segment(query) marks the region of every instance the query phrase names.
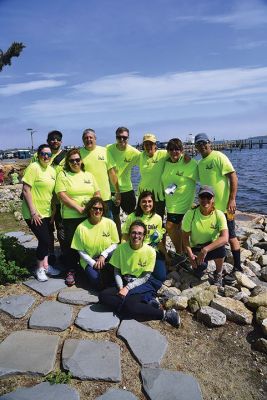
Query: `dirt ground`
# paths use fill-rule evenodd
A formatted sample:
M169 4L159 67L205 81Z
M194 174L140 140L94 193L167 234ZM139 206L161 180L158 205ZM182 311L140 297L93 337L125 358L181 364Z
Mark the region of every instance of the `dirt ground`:
M193 315L186 311L181 312L182 326L178 330L161 322L154 321L147 324L158 330L167 337L169 345L160 367L191 374L199 381L203 395L204 400L261 400L266 399L267 391L267 356L253 349L253 343L260 336L258 331L251 326L241 326L228 322L224 327L209 329L194 319ZM142 390L140 375L140 366L131 354L125 343L120 339L116 337L115 331L96 333L85 332L73 325L64 332L55 333L61 337L61 345L59 349L55 369L60 369L60 356L64 339L72 338L81 338L93 340L110 340L121 346L122 381L118 384L96 381L81 381L73 378L70 385L79 391L81 400L89 400L94 399L111 387L125 388L135 394L139 400L147 399ZM30 386L41 382L45 378L22 375L1 379L0 384L0 395L14 390L20 386ZM13 331L27 329L27 322L32 311L22 319L16 320L0 312L0 341ZM0 297L13 294L27 293L37 297L35 307L45 299L22 284L0 287ZM75 317L82 306L73 306ZM56 299L52 295L49 300Z

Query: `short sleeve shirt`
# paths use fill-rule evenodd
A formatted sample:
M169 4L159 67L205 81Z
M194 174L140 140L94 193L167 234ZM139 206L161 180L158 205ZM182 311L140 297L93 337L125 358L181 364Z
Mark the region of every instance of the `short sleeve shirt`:
M215 193L215 207L221 211L226 212L229 199L230 191L229 178L228 180L227 174L235 171L233 166L227 156L222 153L218 151L213 150L207 157L201 159L198 163L199 178L201 185L206 185L210 186L214 189Z
M43 167L37 162L29 164L25 171L22 181L30 186L31 186L31 193L34 206L39 215L43 218L51 216L51 202L55 185L56 177L56 172L51 166ZM25 219L30 219L31 215L27 203L25 199L23 199L22 206L22 214Z
M79 224L74 234L72 242L71 247L79 251L85 251L89 256L93 258L100 255L101 253L113 244L119 243L119 238L117 230L115 223L111 220L107 218L103 217L99 223L94 225L90 223L88 219ZM80 258L81 267L86 268L86 261Z
M143 216L139 217L136 216L134 212L127 216L125 223L122 226L122 233L124 234L128 234L130 225L135 221L138 220L142 221L146 226L147 230L147 234L143 242L149 244L151 241L150 237L156 230L159 234L159 240L161 240L165 231L166 230L162 228L162 220L160 216L158 214L150 215L143 214Z

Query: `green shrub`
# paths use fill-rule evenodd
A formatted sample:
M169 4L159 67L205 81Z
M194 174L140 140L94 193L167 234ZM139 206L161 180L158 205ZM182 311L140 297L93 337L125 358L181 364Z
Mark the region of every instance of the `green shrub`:
M2 248L7 262L12 261L13 261L20 267L25 268L29 268L34 267L36 262L35 257L35 251L32 249L27 249L23 246L19 244L18 240L14 237L10 237L0 236L0 248Z
M0 250L0 284L5 285L3 284L10 283L15 283L25 278L29 275L29 271L27 269L17 266L15 262L13 261L7 261L5 255L4 251L1 247Z
M52 372L46 376L45 381L47 381L51 384L66 384L70 383L72 376L70 372L63 372L59 370Z

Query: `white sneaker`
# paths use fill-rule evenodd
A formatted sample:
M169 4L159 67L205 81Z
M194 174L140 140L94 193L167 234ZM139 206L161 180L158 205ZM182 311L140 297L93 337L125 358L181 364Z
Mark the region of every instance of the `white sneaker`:
M40 269L36 269L36 277L38 281L43 282L48 280L48 277L47 276L44 268L38 268Z
M56 276L60 274L61 272L60 270L50 265L49 264L47 268L45 268L45 271L47 275Z

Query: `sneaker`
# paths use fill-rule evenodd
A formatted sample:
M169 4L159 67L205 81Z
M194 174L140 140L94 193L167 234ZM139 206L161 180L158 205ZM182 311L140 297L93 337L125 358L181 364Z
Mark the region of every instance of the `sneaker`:
M47 276L44 268L40 268L35 270L37 271L35 272L37 280L41 282L47 281L48 279L48 277Z
M180 325L180 318L179 313L174 309L170 309L172 310L167 310L165 313L163 320L167 322L174 327L178 328Z
M45 270L46 274L48 275L55 276L60 275L61 271L58 269L50 265L48 265L48 266Z
M222 275L221 273L217 273L215 270L214 275L213 277L210 277L210 283L216 286L222 286Z
M208 266L208 264L204 262L197 266L197 269L194 269L194 275L200 279L202 278L205 273L206 270Z
M71 286L73 286L75 283L75 272L73 271L69 271L67 274L65 281L66 285Z
M148 304L149 304L155 308L158 309L160 308L160 304L158 300L154 298L150 300L149 300Z

